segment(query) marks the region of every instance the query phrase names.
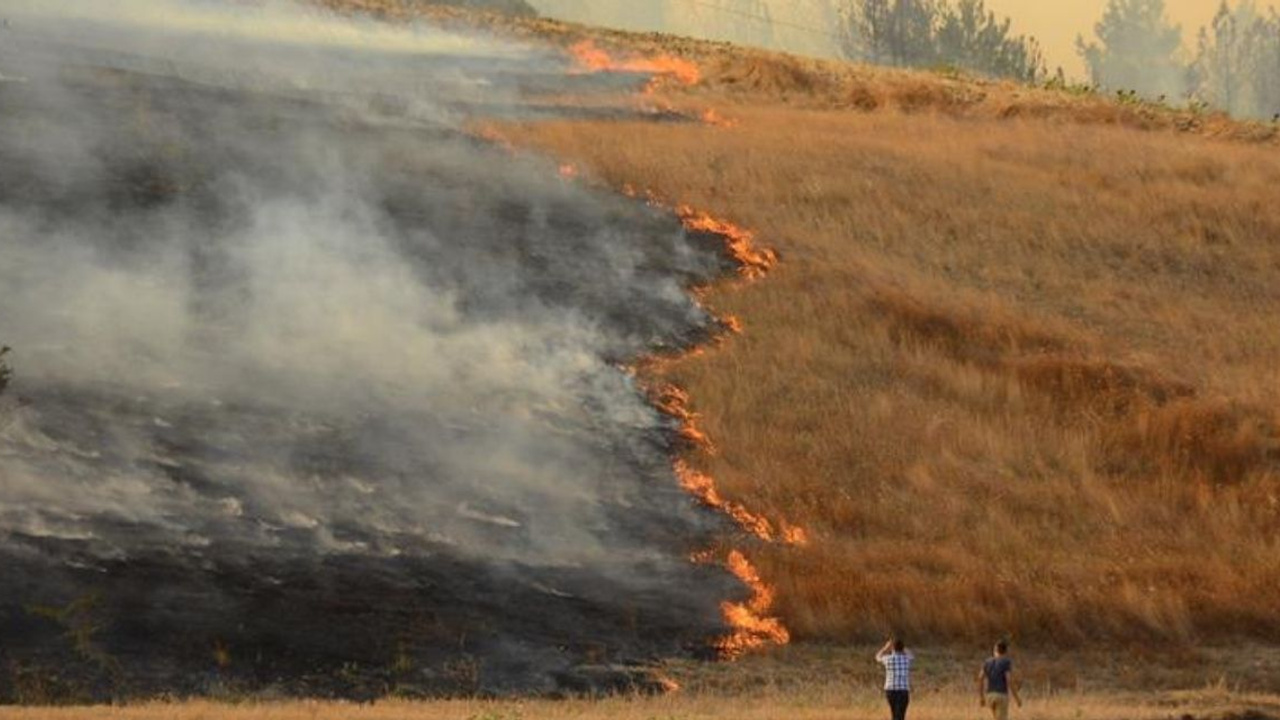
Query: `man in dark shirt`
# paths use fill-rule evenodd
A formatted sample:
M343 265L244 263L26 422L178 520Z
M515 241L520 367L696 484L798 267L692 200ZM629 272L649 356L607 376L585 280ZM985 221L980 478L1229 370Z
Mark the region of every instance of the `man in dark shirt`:
M1007 656L1008 644L1002 640L995 644L994 656L985 661L977 677L980 706L990 706L994 720L1007 720L1009 712L1009 701L1011 695L1019 707L1023 704L1018 691L1017 679L1014 674L1012 660Z

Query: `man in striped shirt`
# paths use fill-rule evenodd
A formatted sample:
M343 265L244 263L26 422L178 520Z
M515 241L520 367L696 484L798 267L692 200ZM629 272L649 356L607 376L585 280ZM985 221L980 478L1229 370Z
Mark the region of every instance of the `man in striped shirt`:
M910 671L914 656L906 650L902 639L890 639L875 655L876 661L883 665L886 673L885 686L885 693L891 712L892 720L905 720L910 698Z

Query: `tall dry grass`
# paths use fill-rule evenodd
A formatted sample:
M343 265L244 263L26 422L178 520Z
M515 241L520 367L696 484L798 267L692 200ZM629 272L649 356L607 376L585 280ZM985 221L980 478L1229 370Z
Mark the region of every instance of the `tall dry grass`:
M498 701L382 702L372 705L326 702L251 702L230 704L202 701L179 703L155 703L116 707L58 708L0 708L0 720L410 720L707 720L879 720L888 714L883 698L875 691L854 691L828 686L803 695L767 696L762 694L734 697L709 695L656 698L621 698L599 701ZM1068 694L1031 699L1013 715L1030 720L1165 720L1170 717L1199 718L1270 718L1280 711L1280 701L1273 697L1209 690L1146 698L1129 695L1090 695ZM959 717L989 717L969 692L917 692L911 703L910 716L922 720L954 720Z
M509 139L583 165L602 184L645 187L755 229L782 257L782 265L763 282L723 284L708 295L710 305L741 320L746 332L717 350L666 366L665 374L687 388L719 453L694 452L693 464L715 476L730 499L809 529L808 547L753 546L748 553L779 590L780 612L800 638L865 640L892 630L925 640L973 640L1001 633L1064 645L1106 639L1180 641L1249 637L1280 641L1280 405L1280 154L1274 148L1067 118L901 111L893 104L839 112L775 103L777 91L766 88L759 103L720 105L738 127L562 122L505 128ZM718 91L675 98L694 105L722 99Z
M145 702L113 707L0 707L0 720L505 720L609 719L614 720L879 720L887 712L880 690L884 672L871 659L872 648L854 651L842 647L807 645L787 647L732 663L672 661L663 668L685 688L678 693L657 697L626 696L599 699L533 700L460 699L432 701L382 700L372 705L339 702L250 699ZM1275 694L1280 649L1253 646L1228 650L1188 649L1179 662L1151 662L1157 654L1123 653L1104 648L1067 653L1039 650L1014 653L1027 705L1014 716L1041 720L1136 720L1187 717L1217 720L1280 717L1280 697ZM919 648L913 683L912 717L945 720L986 717L975 702L973 679L980 652Z

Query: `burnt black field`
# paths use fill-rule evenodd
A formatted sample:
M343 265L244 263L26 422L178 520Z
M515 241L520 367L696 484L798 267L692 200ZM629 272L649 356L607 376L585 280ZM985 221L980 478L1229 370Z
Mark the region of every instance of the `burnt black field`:
M338 43L307 18L287 40L240 33L248 20L205 4L168 6L164 17L84 18L52 6L15 15L0 32L0 343L12 346L13 381L0 404L0 699L30 701L263 691L309 696L553 693L591 687L583 667L638 668L660 657L703 654L724 628L718 605L747 591L723 571L686 559L725 527L680 490L671 470L676 428L648 405L624 366L641 356L689 346L720 330L684 290L729 269L716 243L687 236L674 218L645 205L563 181L547 160L510 154L460 130L468 121L568 113L538 99L543 93L635 82L626 76L592 80L532 51L420 29L387 39L383 30ZM173 18L187 12L217 18L219 31L173 30ZM294 14L269 18L288 28Z

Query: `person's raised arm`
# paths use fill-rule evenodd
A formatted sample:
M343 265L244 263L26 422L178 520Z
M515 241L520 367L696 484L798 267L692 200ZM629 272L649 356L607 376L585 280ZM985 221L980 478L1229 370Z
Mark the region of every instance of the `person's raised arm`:
M891 637L877 652L875 655L875 660L880 661L892 651L894 641Z

